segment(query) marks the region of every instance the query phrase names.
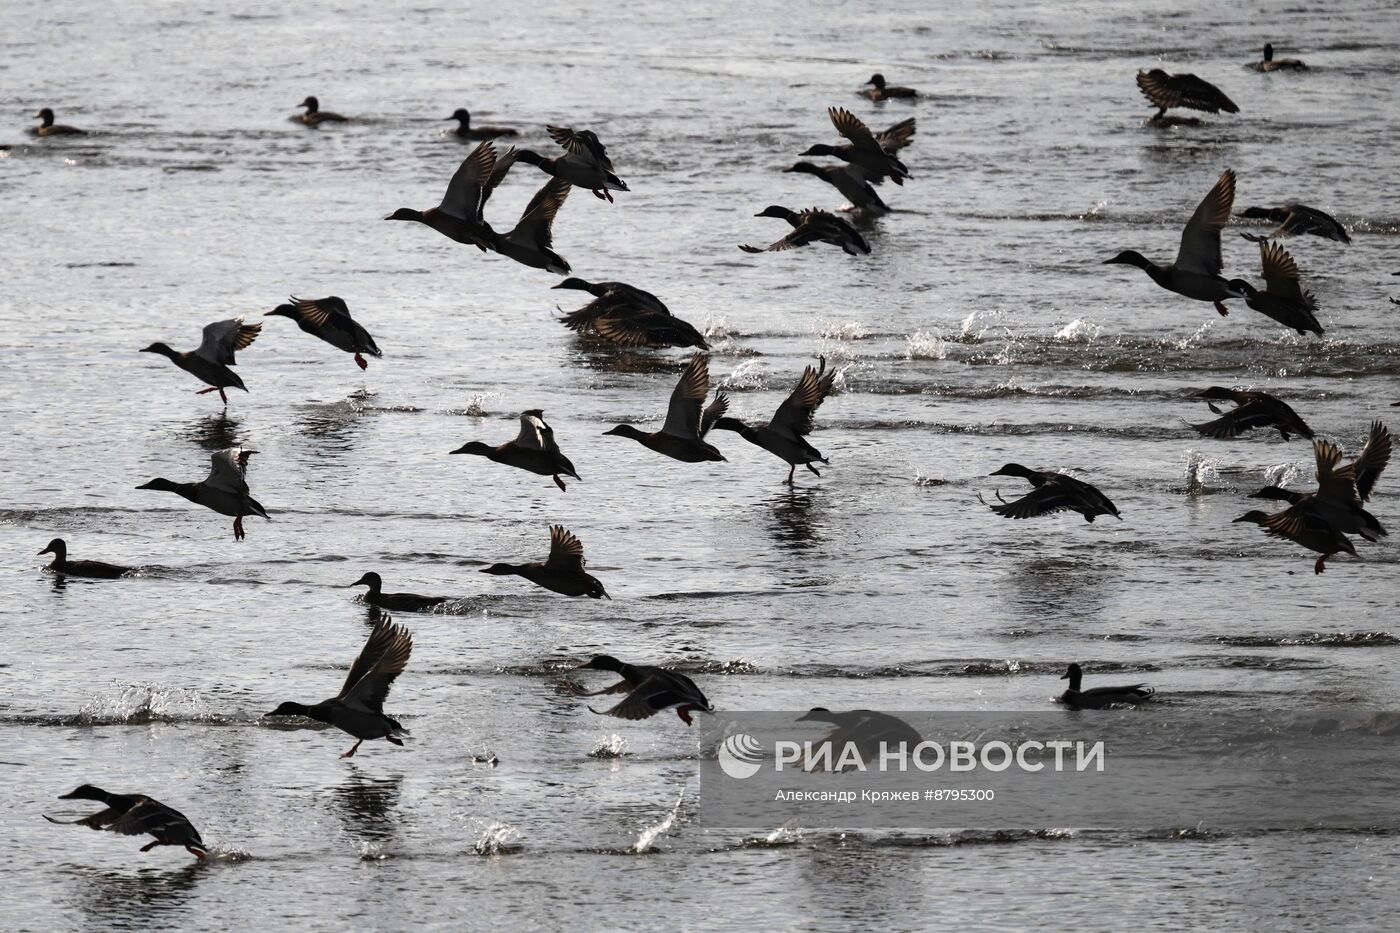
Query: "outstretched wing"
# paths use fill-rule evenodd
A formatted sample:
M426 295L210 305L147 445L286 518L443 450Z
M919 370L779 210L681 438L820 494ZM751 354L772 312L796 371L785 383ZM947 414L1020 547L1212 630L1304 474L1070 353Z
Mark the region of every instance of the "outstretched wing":
M1356 486L1354 468L1353 464L1341 465L1342 452L1335 444L1325 440L1314 440L1314 448L1319 496L1337 501L1359 503L1360 499Z
M1175 265L1178 270L1218 277L1223 267L1221 253L1220 232L1230 219L1235 192L1235 173L1227 168L1199 205L1184 228Z
M562 147L573 157L593 162L609 172L613 171L613 166L607 154L606 148L592 131L587 130L577 131L565 127L547 126L546 130L552 140Z
M237 495L246 495L249 490L245 477L247 461L257 451L234 447L215 452L211 457L211 472L204 482L207 487Z
M1390 432L1379 420L1372 422L1367 443L1352 465L1357 493L1362 502L1368 500L1380 475L1388 464L1392 450L1392 440Z
M1238 113L1238 107L1217 87L1193 74L1170 74L1161 69L1153 69L1145 72L1139 71L1136 81L1141 91L1152 104L1163 110L1175 107L1181 107L1212 113L1222 110L1231 113Z
M1019 499L990 507L996 514L1013 519L1026 519L1073 508L1074 499L1062 488L1052 483L1047 483L1028 493Z
M460 220L476 222L480 220L488 183L492 176L497 160L494 148L490 142L482 142L465 158L452 177L438 210Z
M1278 244L1261 239L1259 243L1263 274L1268 292L1278 296L1301 304L1304 300L1299 283L1299 273L1296 265L1290 254Z
M645 679L620 702L611 708L603 711L594 710L595 713L633 721L646 719L660 711L681 702L683 698L679 696L665 680L654 675Z
M213 363L221 365L235 365L235 351L244 349L254 341L262 326L261 322L245 325L243 316L212 323L203 328L201 345L194 351L197 355Z
M704 354L696 353L691 359L671 395L666 419L661 432L690 440L698 437L701 419L701 407L708 394L708 359Z
M562 526L556 525L550 527L551 543L549 555L545 563L546 568L570 571L583 571L585 564L583 545L579 539Z
M552 226L555 216L567 197L572 186L569 182L552 177L532 198L515 227L506 238L518 244L545 249L552 248Z
M193 836L192 841L199 842L199 835L187 818L179 812L148 797L144 797L120 818L106 827L107 830L124 835L142 835L149 834L160 840L168 839L175 831L186 830Z
M876 140L884 150L892 154L910 144L916 132L916 118L910 117L890 127L876 136Z
M543 451L552 443L552 430L543 419L541 410L529 410L521 413L519 420L521 425L520 431L515 441L515 445L519 447Z
M807 365L797 385L777 410L769 424L769 428L794 440L811 433L814 428L814 414L831 390L837 372L825 373L825 357L819 357L820 370Z
M405 628L395 624L386 614L374 627L362 650L353 663L343 687L337 698L348 705L373 713L382 713L382 706L395 679L404 669L411 654L412 644L411 636Z
M830 119L838 133L849 141L858 149L876 152L885 152L866 124L845 108L832 107L828 109Z
M699 433L702 438L706 436L718 419L724 416L728 409L729 403L728 397L722 392L717 392L713 401L704 409L701 419Z

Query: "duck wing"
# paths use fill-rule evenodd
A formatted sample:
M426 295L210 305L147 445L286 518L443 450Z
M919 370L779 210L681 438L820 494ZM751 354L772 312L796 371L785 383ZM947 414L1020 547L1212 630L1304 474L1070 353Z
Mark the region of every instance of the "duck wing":
M663 676L669 672L657 671L644 679L620 702L610 709L593 712L631 721L646 719L669 707L688 702L692 699L676 689L676 685L670 677Z
M552 140L565 149L571 157L595 163L610 172L615 170L607 154L606 148L592 131L585 130L576 132L570 128L551 126L547 126L546 130Z
M1301 204L1290 204L1285 207L1287 214L1277 232L1284 237L1306 234L1311 234L1350 244L1350 238L1342 224L1330 215L1320 210Z
M506 235L506 239L519 245L535 249L550 249L552 245L552 226L555 216L567 197L572 186L569 182L552 177L532 198L515 227Z
M1388 464L1392 450L1392 440L1389 430L1377 420L1372 422L1368 439L1362 451L1352 465L1357 493L1363 502L1369 499L1377 480Z
M235 351L245 349L256 339L262 326L261 322L245 324L243 315L230 319L212 323L203 327L201 344L194 352L198 356L212 363L220 365L235 365Z
M1267 517L1261 524L1266 533L1274 537L1298 542L1302 536L1310 532L1338 534L1327 519L1319 513L1310 499L1309 499Z
M551 545L549 555L544 564L547 569L582 572L586 564L582 542L561 525L550 526Z
M884 149L866 124L845 108L832 107L828 109L830 119L837 132L852 143L856 149L885 154Z
M1018 499L990 507L993 512L1004 517L1015 519L1026 519L1065 510L1072 509L1076 503L1074 498L1065 489L1054 483L1048 482Z
M542 418L542 410L531 410L522 412L519 419L521 426L520 431L514 443L518 447L535 450L544 451L552 448L558 450L553 441L553 431Z
M709 378L708 373L708 359L704 354L696 353L691 359L671 395L666 419L660 432L687 439L698 439L701 422L701 408L708 393Z
M492 170L483 188L480 203L480 209L484 211L485 206L491 195L503 180L517 160L518 151L512 147L497 156ZM480 213L477 219L481 220Z
M159 839L167 838L173 830L185 829L193 835L193 842L200 842L199 835L190 822L183 814L149 797L143 797L119 819L104 827L109 831L125 835L151 835Z
M1258 400L1253 400L1240 405L1219 418L1206 423L1191 425L1203 436L1219 439L1228 439L1237 437L1243 432L1258 428L1271 426L1275 421L1274 415Z
M479 222L488 184L496 164L496 154L491 142L482 142L465 158L452 177L438 209L442 213L464 221Z
M725 415L729 406L728 396L721 392L717 392L715 398L703 411L700 423L699 432L700 437L704 438L709 432L717 420Z
M797 385L779 407L768 425L769 429L794 440L810 434L814 428L814 414L831 390L837 372L825 373L825 357L819 357L820 368L806 367Z
M1299 274L1296 264L1289 253L1276 243L1261 239L1259 243L1263 274L1268 292L1299 304L1306 304L1299 282Z
M239 496L245 496L250 492L245 477L247 461L257 451L234 447L215 452L211 457L211 472L202 484L209 488Z
M1212 113L1223 110L1229 113L1238 113L1238 108L1218 87L1192 74L1169 74L1160 68L1137 74L1137 83L1144 96L1154 105L1163 110L1175 107L1182 107Z
M1177 270L1211 276L1218 276L1223 268L1220 238L1221 229L1229 222L1235 193L1235 173L1227 168L1198 206L1183 231L1175 266Z
M1314 449L1318 487L1317 496L1337 502L1351 503L1359 505L1361 501L1355 483L1354 464L1341 465L1342 453L1339 447L1329 441L1323 440L1314 440Z
M893 125L875 137L880 146L887 152L893 153L909 145L916 133L916 123L915 118L911 117Z
M394 681L404 669L411 654L412 644L411 636L405 628L396 624L386 615L376 624L360 653L352 664L346 680L336 699L361 710L382 715L382 706Z

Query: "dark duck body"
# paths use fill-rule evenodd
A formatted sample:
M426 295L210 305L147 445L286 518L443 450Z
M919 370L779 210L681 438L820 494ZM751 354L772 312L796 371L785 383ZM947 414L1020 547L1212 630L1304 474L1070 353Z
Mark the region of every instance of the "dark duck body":
M813 462L829 463L827 459L805 439L814 430L814 414L831 391L836 372L825 372L825 357L819 359L820 368L806 367L797 385L780 406L769 422L748 425L738 419L722 417L715 421L714 428L733 431L751 443L757 445L790 464L790 471L785 484L793 486L796 465L803 465L814 474L820 476Z
M598 655L579 668L613 672L620 676L621 680L612 686L593 692L579 691L582 696L595 696L613 694L627 694L623 700L607 710L590 709L593 713L634 721L646 719L666 709L674 708L679 718L689 726L693 721L691 712L713 713L713 707L690 677L661 667L626 664L609 655Z
M126 835L151 835L155 840L141 847L140 852L147 852L159 846L180 846L200 859L205 858L208 850L194 826L182 813L148 796L137 794L128 795L111 793L91 785L85 784L58 798L88 800L104 804L106 809L79 820L59 820L45 814L45 819L52 823L70 825L81 825L96 830L104 830Z
M1019 499L990 507L996 514L1013 519L1025 519L1067 510L1079 513L1091 524L1098 515L1110 515L1121 520L1118 510L1114 504L1094 486L1064 474L1033 470L1015 463L1009 463L989 475L1019 476L1026 479L1034 488L1031 492Z
M861 95L873 101L879 102L888 99L910 99L918 97L918 92L911 88L903 86L889 85L882 74L876 72L865 84L871 86L861 92Z
M1228 439L1258 428L1276 428L1284 441L1288 441L1293 434L1311 440L1315 434L1288 404L1273 396L1259 391L1244 391L1213 385L1195 396L1207 400L1210 410L1221 417L1206 423L1191 425L1203 436L1220 439ZM1232 402L1236 407L1224 414L1214 405L1215 400Z
M672 393L665 422L661 430L654 432L643 432L631 425L618 425L604 435L628 437L657 453L684 462L724 461L724 456L704 439L709 431L727 409L728 399L721 393L717 393L715 400L702 411L702 405L708 394L709 379L707 358L698 352L691 359Z
M377 608L393 611L412 612L420 612L427 611L451 601L449 597L435 597L409 593L386 593L382 591L382 578L377 572L366 572L362 577L349 586L367 585L368 589L363 598L366 603Z
M459 108L446 120L454 120L458 122L458 126L450 132L459 139L470 141L484 141L502 137L514 137L519 135L517 130L503 127L483 126L472 126L470 112L463 108Z
M572 463L561 452L555 440L553 429L544 421L542 409L524 411L520 416L520 432L516 439L497 446L491 446L478 441L469 442L449 453L482 456L493 462L509 466L539 475L551 476L562 492L567 488L561 477L565 476L580 480Z
M870 246L852 225L828 212L817 209L796 211L777 205L771 205L754 216L780 218L788 222L793 229L788 235L766 247L740 245L740 249L749 253L759 253L769 251L784 251L804 246L818 241L837 246L849 255L870 254Z
M547 561L522 564L495 563L480 572L495 575L518 575L548 590L568 596L586 596L593 599L610 598L600 581L585 571L585 560L581 541L562 526L550 527L551 544Z
M288 304L279 305L264 316L283 316L295 321L302 331L318 338L341 350L353 354L356 364L363 370L368 368L362 354L367 353L378 358L383 355L366 329L352 318L347 305L341 298L334 296L318 299L299 299L293 296Z
M1303 235L1312 235L1350 245L1351 239L1345 227L1332 216L1318 209L1297 203L1291 203L1275 208L1252 206L1247 208L1237 216L1244 218L1268 220L1278 225L1274 230L1262 236L1246 233L1240 234L1247 239L1254 240L1289 237Z
M61 538L54 538L38 555L53 554L55 559L44 568L56 574L102 579L114 579L132 571L133 568L92 560L68 560L66 542Z
M1112 706L1125 705L1135 705L1151 698L1156 691L1151 687L1141 684L1107 687L1098 687L1087 690L1081 689L1083 672L1079 664L1073 662L1061 677L1062 680L1069 680L1069 687L1059 696L1059 702L1074 709L1100 709Z

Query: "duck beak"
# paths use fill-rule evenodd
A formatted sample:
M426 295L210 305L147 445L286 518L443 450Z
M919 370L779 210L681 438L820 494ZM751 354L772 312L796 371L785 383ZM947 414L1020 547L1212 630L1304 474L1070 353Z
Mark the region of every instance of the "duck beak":
M1070 679L1070 675L1067 671L1066 673L1062 675L1059 679L1064 680Z
M52 548L46 548L38 552L36 556L41 555L47 554L52 552Z

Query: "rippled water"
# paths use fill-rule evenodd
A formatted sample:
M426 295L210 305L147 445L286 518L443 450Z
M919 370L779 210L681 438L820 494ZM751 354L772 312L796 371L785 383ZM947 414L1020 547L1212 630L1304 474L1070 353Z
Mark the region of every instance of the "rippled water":
M1135 927L1361 927L1393 916L1394 837L1319 833L1260 836L1053 832L839 835L786 826L745 839L687 828L701 744L671 716L635 725L594 717L560 683L565 670L598 650L688 670L719 708L1043 709L1067 661L1150 680L1167 706L1257 709L1398 705L1395 546L1369 545L1314 577L1309 554L1231 522L1265 480L1309 481L1310 448L1263 435L1210 443L1186 426L1208 414L1189 394L1211 384L1256 386L1285 396L1316 429L1352 450L1400 394L1399 211L1395 198L1400 18L1390 3L1019 5L738 5L454 9L351 1L329 10L297 2L204 7L149 2L0 7L1 229L1 541L8 650L0 664L8 891L0 912L5 929L613 927L706 928ZM742 417L764 419L819 353L842 372L813 438L832 466L786 490L783 464L731 434L717 438L730 463L680 465L601 432L624 420L658 423L684 353L616 354L585 348L551 318L583 302L548 275L381 218L398 206L431 206L464 152L439 119L461 105L547 149L546 121L597 129L632 190L611 206L576 191L558 216L555 245L582 277L639 284L711 336L711 371ZM1327 339L1300 339L1238 304L1227 319L1101 260L1126 247L1169 260L1185 217L1226 166L1239 173L1238 207L1299 199L1333 213L1354 232L1352 247L1311 238L1287 242L1319 302ZM853 260L825 247L748 257L734 245L778 238L780 224L751 216L767 204L839 206L833 188L780 170L830 132L825 107L845 105L877 127L917 115L909 185L881 192L898 211L866 230L874 254ZM443 612L405 616L417 648L389 706L415 733L407 750L372 742L346 763L342 733L267 726L257 717L283 699L314 700L334 692L372 617L344 586L373 569L389 589L456 596ZM362 376L349 359L274 317L239 363L249 390L222 406L165 361L135 352L155 339L190 349L207 321L269 310L287 295L342 295L385 352ZM219 853L212 864L39 820L82 781L151 793L189 814ZM977 502L1017 486L985 475L1008 460L1078 472L1116 500L1125 520L1005 522ZM153 477L202 478L210 451L235 442L254 448L251 488L273 515L235 546L227 519L134 486ZM584 480L562 494L545 479L446 453L468 439L507 440L517 411L542 406ZM551 522L576 531L614 602L570 600L475 571L490 562L542 557ZM1191 130L1150 130L1132 74L1155 63L1215 80L1242 110ZM56 582L32 553L60 534L75 556L141 565L134 579ZM918 102L872 106L854 93L874 68L927 92ZM93 136L32 141L22 116L46 104ZM491 202L492 216L514 216L544 177L521 166ZM1265 38L1314 65L1305 75L1247 72ZM355 121L312 131L285 120L307 93ZM1226 231L1226 271L1258 280L1258 249ZM1389 476L1373 511L1400 524Z

